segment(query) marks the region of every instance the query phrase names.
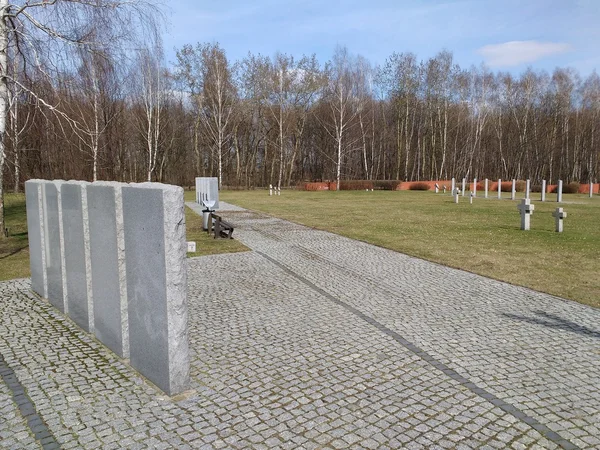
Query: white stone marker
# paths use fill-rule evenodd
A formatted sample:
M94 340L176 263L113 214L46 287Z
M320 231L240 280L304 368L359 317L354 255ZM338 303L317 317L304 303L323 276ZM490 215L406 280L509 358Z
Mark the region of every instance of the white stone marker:
M484 188L485 192L484 193L484 198L488 198L489 180L487 178L485 179Z
M530 199L523 199L517 207L520 213L521 217L521 230L530 230L530 217L536 207L530 203Z
M562 180L558 180L557 193L557 202L562 202L562 196L563 182Z
M589 185L589 198L592 198L593 196L593 182L590 182Z
M459 203L459 192L460 192L458 187L456 187L453 192L454 198L454 203Z
M567 213L564 211L562 207L557 207L555 211L551 214L555 217L555 231L558 232L563 232L563 219L567 217Z
M475 193L474 192L470 192L470 197L469 195L470 203L471 205L473 202L473 198L475 197Z
M48 299L51 304L64 313L68 313L67 295L64 254L64 238L62 218L62 206L60 189L63 181L58 180L44 182L42 186L43 205L45 213L44 216L44 234L46 265L47 289Z
M454 196L454 192L456 187L456 183L455 178L452 178L451 183L451 192Z
M444 185L443 188L443 193L445 194L447 189L446 185Z
M477 192L477 178L474 178L473 186L473 190L472 192L473 196L475 196L476 198Z
M514 178L512 181L511 198L511 200L515 200L516 194L516 181Z
M466 184L466 180L464 177L462 180L462 195L464 198L465 194Z
M123 222L127 285L129 350L131 365L139 371L168 395L176 395L189 388L189 362L187 290L186 233L183 194L182 188L158 183L126 184L122 188Z
M542 203L543 202L545 201L546 187L546 180L542 180L541 198Z
M498 199L501 199L502 198L501 189L501 184L502 180L500 179L498 179L498 184L497 188L498 192Z
M437 183L435 183L435 192L436 194L439 193L439 184Z
M528 178L526 181L526 187L525 198L529 199L530 197L530 181Z
M269 186L269 196L272 196L273 194L273 187L271 183Z

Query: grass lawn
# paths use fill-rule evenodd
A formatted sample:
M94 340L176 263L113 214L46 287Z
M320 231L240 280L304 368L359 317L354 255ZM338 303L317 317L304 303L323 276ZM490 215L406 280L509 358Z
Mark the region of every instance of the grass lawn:
M0 240L0 280L5 280L30 276L25 201L25 194L5 194L5 209L6 225L9 229L9 238ZM201 256L220 253L226 253L244 251L249 249L235 239L231 240L221 239L217 241L202 230L202 218L186 207L186 219L187 241L197 241L197 253L188 253L189 257Z
M494 197L489 199L477 198L471 206L467 197L461 197L458 205L454 204L451 195L436 194L431 191L386 191L366 192L362 191L320 192L284 191L281 196L269 197L267 191L225 191L220 194L224 201L296 222L374 244L428 260L575 300L600 308L600 196L590 199L585 195L564 195L562 206L568 214L564 224L564 233L555 233L552 213L557 206L555 194L548 194L546 203L539 202L539 193L532 194L535 211L531 219L531 231L521 231L517 202L508 199L498 200Z
M9 230L9 234L8 238L0 238L0 280L28 277L30 276L29 263L29 255L24 194L5 194L5 218L6 226Z

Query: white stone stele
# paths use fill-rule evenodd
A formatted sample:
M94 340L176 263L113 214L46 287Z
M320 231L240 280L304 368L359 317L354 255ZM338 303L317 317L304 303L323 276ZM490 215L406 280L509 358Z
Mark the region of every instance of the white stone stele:
M562 198L563 182L562 180L558 180L557 193L557 202L562 202Z
M489 181L486 177L484 184L484 198L488 198Z
M471 191L472 196L476 197L477 193L477 178L474 178L473 184L473 188L472 193Z
M593 196L593 186L594 188L593 182L590 182L589 185L589 198L592 198Z
M44 216L44 212L42 192L42 185L45 181L43 180L33 179L25 182L26 207L30 261L31 283L32 290L42 297L47 299L46 257L45 255Z
M269 196L272 196L273 192L273 187L271 183L269 186Z
M470 204L474 203L473 202L473 198L475 197L475 192L470 192L469 199Z
M435 183L435 192L436 194L439 193L439 184L437 183Z
M555 231L558 232L563 232L563 219L567 217L567 215L566 211L564 211L562 207L557 207L555 211L551 214L555 217Z
M468 179L464 178L462 180L462 195L464 198L465 194L465 190L467 186L467 180Z
M454 198L454 203L458 204L459 202L459 197L460 191L458 187L457 186L454 190L453 194Z
M498 199L501 199L502 197L501 190L501 186L502 180L500 179L498 179L498 183L497 187L498 193Z
M188 317L187 298L187 271L184 204L182 188L158 183L142 183L122 186L129 323L130 360L133 366L169 395L176 395L188 389L189 383L189 350L187 328Z
M196 185L196 202L210 208L211 210L215 210L219 208L219 191L218 178L214 177L198 177L195 179Z
M87 212L89 231L90 258L92 286L94 333L101 342L122 358L129 358L129 331L127 287L125 261L123 212L121 188L123 184L118 182L98 181L86 186L87 198Z
M86 188L89 183L81 181L69 181L61 184L62 223L65 237L64 242L64 255L65 263L63 272L66 278L66 284L68 315L82 328L87 332L94 333L94 323L92 289L92 281L89 240L89 225L87 205L87 193Z
M526 181L526 187L525 198L529 199L530 197L530 181L528 178Z
M546 191L546 180L542 180L541 198L542 203L543 202L545 201Z
M511 198L511 200L515 200L516 196L516 181L514 178L512 181Z
M453 196L456 188L456 182L455 178L452 178L451 183L451 192Z
M68 309L64 253L64 237L62 219L61 193L60 186L65 181L59 180L45 181L42 184L43 208L44 212L43 217L43 224L45 240L46 271L47 281L47 298L51 304L64 313L68 313Z
M520 204L518 204L517 209L519 210L521 217L521 230L530 230L530 217L533 212L535 208L535 205L531 204L529 199L522 199Z

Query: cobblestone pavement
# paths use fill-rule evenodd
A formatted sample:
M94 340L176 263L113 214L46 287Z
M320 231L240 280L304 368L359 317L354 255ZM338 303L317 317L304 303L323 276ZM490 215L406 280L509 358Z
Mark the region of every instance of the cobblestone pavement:
M182 401L162 396L122 361L46 303L28 294L28 279L0 283L0 448L53 448L48 435L63 448L453 448L600 448L600 311L532 291L519 288L259 214L229 210L225 216L236 225L236 237L255 251L189 259L190 346L192 350L192 394Z

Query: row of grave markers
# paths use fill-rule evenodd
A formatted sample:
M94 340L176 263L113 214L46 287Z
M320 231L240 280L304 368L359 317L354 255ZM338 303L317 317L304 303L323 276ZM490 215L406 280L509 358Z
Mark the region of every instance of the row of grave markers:
M454 197L455 203L458 203L458 196L462 194L463 198L465 196L466 184L466 178L462 178L462 189L458 188L455 178L452 178L451 192ZM563 181L558 179L557 194L557 202L562 202ZM541 198L540 199L543 203L546 199L546 180L542 180ZM516 200L516 180L512 179L511 200ZM528 199L530 198L531 187L530 180L526 180L525 198ZM501 188L502 180L498 178L497 191L497 198L502 199L502 193ZM484 198L488 198L489 187L489 180L485 178L484 189ZM473 182L473 189L470 196L475 198L477 195L477 178L475 178ZM593 183L589 182L589 197L592 198L593 194ZM439 186L436 182L435 188L435 192L439 193ZM444 185L444 194L447 188Z

